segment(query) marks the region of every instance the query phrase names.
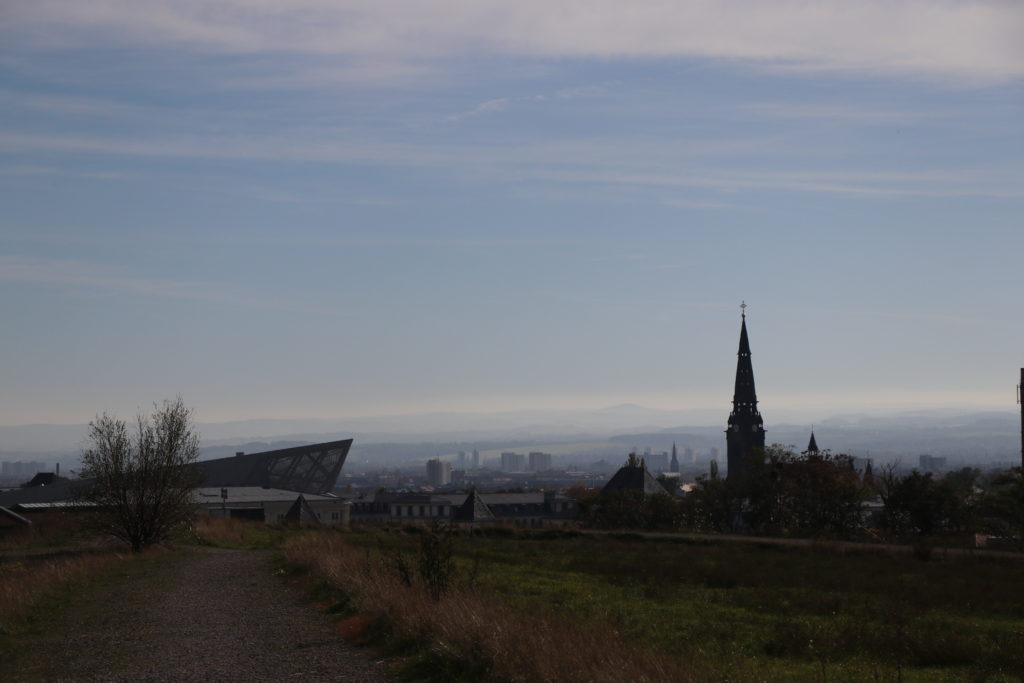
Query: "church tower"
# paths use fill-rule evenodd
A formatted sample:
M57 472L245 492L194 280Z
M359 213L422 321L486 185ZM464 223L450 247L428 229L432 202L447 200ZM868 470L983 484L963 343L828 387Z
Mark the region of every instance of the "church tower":
M749 454L754 449L765 449L765 432L761 415L758 411L750 348L745 320L745 302L741 305L742 317L733 403L733 407L728 419L727 448L728 480L741 481Z
M809 443L805 452L811 455L819 455L820 452L816 442L815 436L812 428Z

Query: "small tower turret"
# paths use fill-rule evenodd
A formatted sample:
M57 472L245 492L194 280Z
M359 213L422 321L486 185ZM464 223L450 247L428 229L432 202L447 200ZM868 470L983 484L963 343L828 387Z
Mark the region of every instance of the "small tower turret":
M819 449L815 437L813 427L812 428L811 434L808 446L806 450L807 453L813 455L819 455Z

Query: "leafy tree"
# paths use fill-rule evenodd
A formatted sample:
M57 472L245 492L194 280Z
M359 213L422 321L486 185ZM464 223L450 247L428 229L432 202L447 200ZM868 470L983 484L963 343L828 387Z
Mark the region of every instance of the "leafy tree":
M987 499L987 506L998 520L1007 527L1007 531L1017 536L1019 541L1024 542L1024 468L1016 467L999 473L992 482Z
M738 500L733 491L733 487L725 480L717 476L717 472L712 471L710 475L698 477L695 488L683 498L680 505L681 523L687 529L703 532L723 532L731 530L738 511Z
M885 522L888 529L899 536L929 536L952 529L961 511L962 506L953 480L945 478L936 480L931 473L922 473L916 469L905 475L898 475L893 467L884 469L880 481L880 492L885 508Z
M945 474L940 481L941 485L947 490L952 502L948 522L948 526L951 531L962 533L971 533L977 531L981 526L981 513L984 501L983 492L979 484L981 477L981 472L978 468L964 467Z
M793 448L775 444L755 455L747 465L748 476L742 484L742 518L747 529L763 534L851 536L859 534L863 527L863 503L869 494L854 470L850 456L832 454L828 451L796 454Z
M863 504L868 496L868 492L855 471L850 456L823 451L819 454L806 454L788 459L782 462L780 516L789 531L798 534L824 534L845 537L857 535L864 528Z
M678 529L681 519L681 505L668 493L645 494L643 491L625 490L622 491L603 492L596 496L578 501L578 518L591 527L606 529L633 529L653 531L669 531Z
M88 447L83 453L81 475L87 481L80 496L87 502L96 506L96 520L103 530L130 545L135 552L166 539L175 528L191 519L194 512L193 494L201 479L201 473L188 466L197 460L200 439L192 422L192 413L179 397L173 401L165 400L162 405L154 405L153 416L137 415L135 431L130 433L126 423L106 414L98 417L89 424Z

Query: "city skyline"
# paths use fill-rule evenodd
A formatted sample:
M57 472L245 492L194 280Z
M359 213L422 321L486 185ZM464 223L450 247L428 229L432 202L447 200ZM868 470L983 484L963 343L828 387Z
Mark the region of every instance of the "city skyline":
M0 313L5 323L0 424L83 423L104 410L126 417L166 397L183 396L201 422L523 410L589 410L629 403L670 410L728 413L741 305L745 299L758 389L767 425L784 415L814 421L835 413L940 408L1015 410L1013 389L1024 361L1018 299L1024 194L1024 50L1016 36L1024 8L1007 2L644 3L595 9L584 3L412 3L226 2L53 2L12 4L0 29L0 152Z

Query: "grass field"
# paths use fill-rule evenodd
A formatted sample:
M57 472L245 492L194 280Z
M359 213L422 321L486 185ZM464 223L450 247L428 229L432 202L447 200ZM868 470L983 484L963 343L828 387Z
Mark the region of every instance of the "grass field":
M634 536L600 536L542 533L456 537L454 546L460 585L523 613L558 614L575 624L618 632L627 642L656 654L677 668L704 680L1022 680L1024 666L1024 561L971 558L921 560L911 555L842 551L831 547L789 548L756 545L645 540ZM405 553L413 559L419 547L419 533L363 532L345 537L365 558L374 553Z

